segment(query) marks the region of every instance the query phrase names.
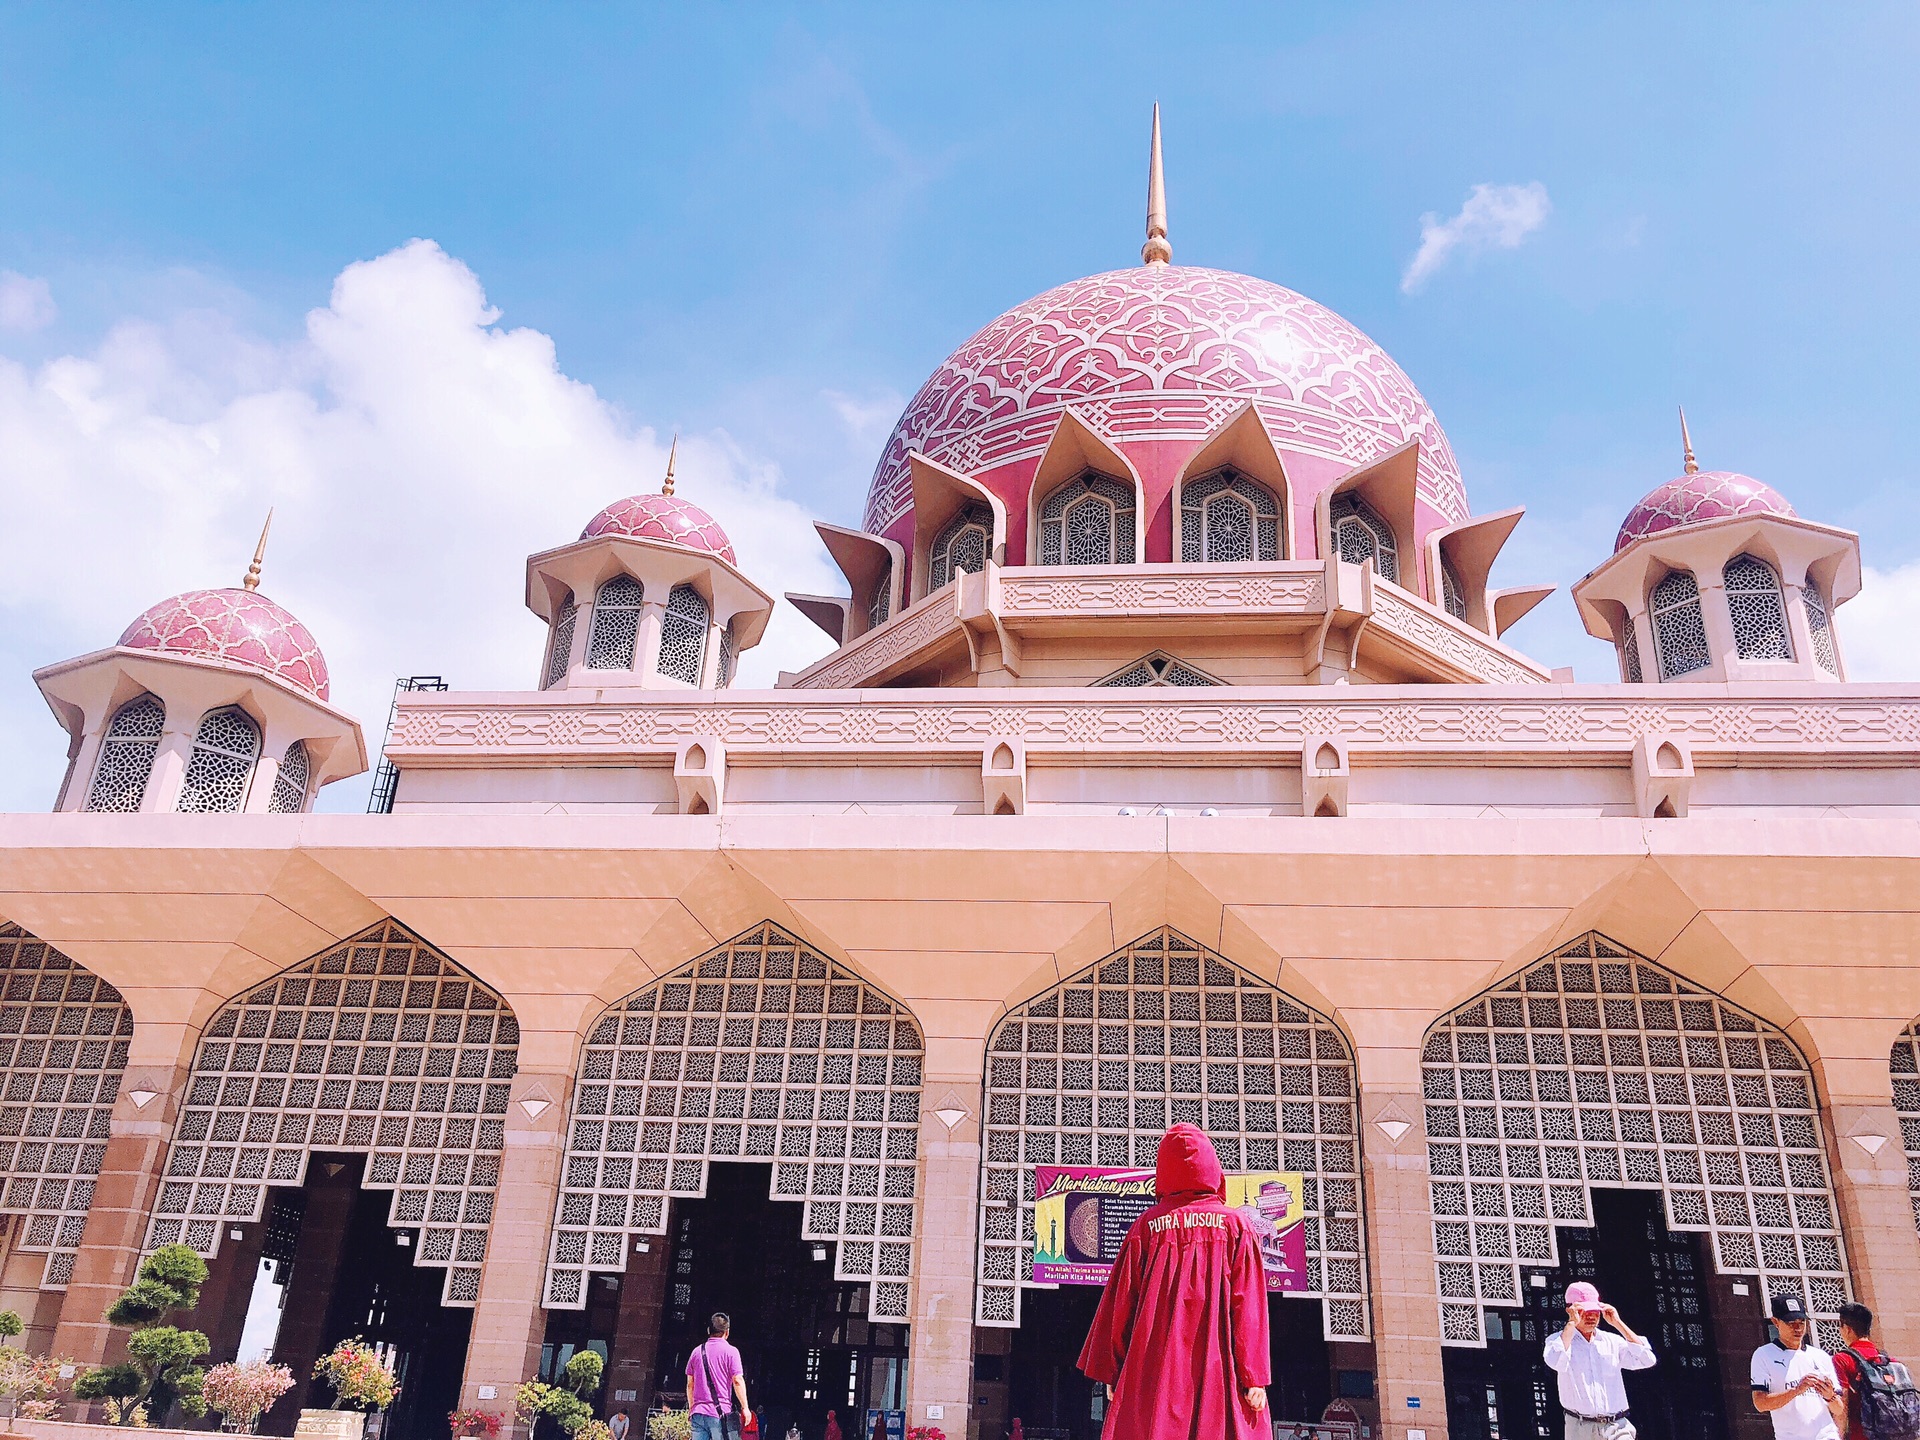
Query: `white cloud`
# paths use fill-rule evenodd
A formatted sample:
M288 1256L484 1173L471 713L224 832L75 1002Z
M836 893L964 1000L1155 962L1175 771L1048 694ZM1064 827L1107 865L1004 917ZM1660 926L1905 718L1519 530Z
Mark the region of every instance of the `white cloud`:
M1838 610L1834 619L1848 678L1853 681L1920 681L1920 631L1916 631L1913 617L1920 612L1920 560L1887 572L1867 567L1863 568L1861 593Z
M29 277L10 270L0 270L0 331L31 332L51 325L58 313L49 283L43 278Z
M558 366L552 339L532 329L501 329L476 275L428 241L417 241L340 274L327 307L309 313L304 339L281 345L243 334L221 314L118 325L91 354L62 356L31 370L0 356L0 492L9 515L9 563L0 569L0 626L29 667L108 645L142 608L181 589L237 584L268 505L277 509L262 588L312 628L333 669L335 702L359 718L377 747L395 675L440 672L460 689L532 689L544 633L522 602L526 554L568 541L605 502L659 486L667 437L635 422ZM681 437L677 493L712 511L732 537L743 571L776 598L787 589L829 594L842 584L813 537L810 514L783 494L779 471L718 433ZM29 684L0 687L0 734L17 735L19 764L0 783L0 809L33 810L50 804L64 761L62 740ZM742 657L742 684L759 685L824 653L826 638L782 603L762 644Z
M1457 214L1444 220L1431 211L1421 217L1421 245L1404 272L1400 288L1408 294L1417 290L1458 252L1470 254L1493 248L1513 249L1545 224L1552 207L1545 186L1537 181L1522 185L1477 184Z
M897 392L885 390L865 399L829 389L821 392L838 417L850 440L863 449L877 455L887 439L906 404Z

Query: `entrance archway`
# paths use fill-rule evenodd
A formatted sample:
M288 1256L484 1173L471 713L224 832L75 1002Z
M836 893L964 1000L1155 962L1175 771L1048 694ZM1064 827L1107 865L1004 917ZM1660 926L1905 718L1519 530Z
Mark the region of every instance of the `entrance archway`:
M712 1160L764 1161L772 1165L771 1198L804 1205L803 1238L832 1244L836 1279L866 1283L871 1320L904 1323L909 1319L912 1246L917 1224L917 1151L923 1048L920 1030L900 1003L770 923L755 927L606 1010L583 1045L547 1274L546 1303L549 1309L579 1309L586 1303L589 1273L621 1274L635 1238L666 1234L669 1198L704 1196Z

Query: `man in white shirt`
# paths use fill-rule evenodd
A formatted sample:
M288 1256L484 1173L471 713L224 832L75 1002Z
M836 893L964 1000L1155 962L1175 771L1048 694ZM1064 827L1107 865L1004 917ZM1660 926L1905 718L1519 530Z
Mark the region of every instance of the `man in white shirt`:
M1750 1375L1754 1408L1771 1417L1775 1440L1838 1440L1845 1417L1845 1402L1831 1357L1810 1338L1810 1318L1799 1295L1783 1294L1772 1297L1770 1309L1777 1339L1756 1349L1752 1357Z
M1566 1440L1632 1440L1636 1433L1630 1421L1622 1371L1653 1368L1657 1360L1652 1348L1623 1321L1614 1306L1602 1302L1596 1286L1583 1281L1570 1284L1565 1295L1568 1325L1548 1338L1544 1351L1545 1364L1558 1375L1559 1397L1565 1413ZM1618 1336L1599 1332L1602 1319L1619 1332Z

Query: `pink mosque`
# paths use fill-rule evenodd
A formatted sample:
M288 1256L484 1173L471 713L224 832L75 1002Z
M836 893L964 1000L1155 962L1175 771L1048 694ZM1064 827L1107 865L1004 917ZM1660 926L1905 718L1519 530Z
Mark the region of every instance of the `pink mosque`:
M1302 1175L1309 1286L1274 1298L1275 1421L1357 1440L1489 1440L1560 1433L1538 1350L1571 1278L1595 1278L1661 1355L1634 1408L1646 1440L1758 1434L1744 1369L1770 1292L1797 1292L1826 1327L1849 1297L1884 1311L1883 1343L1920 1353L1920 771L1920 688L1849 683L1837 612L1860 586L1859 537L1805 517L1765 482L1696 464L1652 487L1570 590L1585 627L1617 650L1619 682L1578 685L1502 641L1553 586L1491 584L1520 509L1477 515L1441 424L1400 367L1338 314L1264 279L1171 263L1156 118L1144 263L1060 285L989 322L913 396L878 460L860 529L819 525L847 593L785 597L834 640L826 658L762 691L733 683L777 602L741 570L721 524L673 489L621 498L526 562L525 598L550 635L519 692L403 692L387 732L377 814L312 814L319 788L369 768L362 723L334 708L317 639L257 584L163 599L106 647L35 672L71 757L53 814L0 816L0 1287L36 1349L95 1363L125 1344L103 1315L148 1248L182 1241L212 1267L199 1312L217 1360L270 1350L300 1373L345 1334L393 1345L404 1383L390 1440L440 1440L455 1404L508 1412L515 1386L592 1347L609 1362L601 1413L668 1405L709 1310L731 1310L764 1428L857 1433L870 1408L975 1440L1091 1440L1103 1399L1072 1365L1098 1291L1033 1282L1036 1165L1148 1166L1166 1124L1201 1123L1230 1169ZM304 1385L266 1423L290 1434Z

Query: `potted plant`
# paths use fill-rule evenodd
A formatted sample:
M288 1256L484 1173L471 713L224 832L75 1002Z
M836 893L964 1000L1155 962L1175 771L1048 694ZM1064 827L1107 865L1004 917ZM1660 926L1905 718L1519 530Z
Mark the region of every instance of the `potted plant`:
M482 1410L475 1408L460 1408L449 1413L449 1423L453 1440L497 1440L504 1423L504 1415L499 1412Z
M591 1350L582 1350L573 1355L564 1368L562 1382L556 1385L536 1381L521 1385L516 1394L516 1412L522 1424L534 1431L542 1418L550 1419L565 1435L583 1440L608 1440L608 1436L599 1436L589 1430L590 1426L606 1427L595 1419L589 1398L599 1389L604 1363L599 1354Z
M254 1434L262 1415L293 1387L294 1377L289 1367L259 1360L242 1363L225 1363L208 1369L202 1383L202 1396L208 1407L223 1416L223 1430L243 1434Z
M649 1415L646 1424L647 1440L691 1440L691 1416L688 1410L668 1409Z
M163 1245L141 1263L135 1282L108 1308L108 1324L132 1328L127 1344L129 1361L88 1370L75 1381L72 1393L77 1399L102 1401L112 1424L139 1426L165 1421L175 1402L191 1418L203 1416L207 1408L200 1394L204 1373L197 1363L211 1349L205 1334L166 1323L172 1315L195 1308L208 1273L205 1263L186 1245Z
M329 1410L302 1409L297 1434L325 1437L329 1440L362 1440L368 1411L384 1411L396 1398L399 1388L387 1363L375 1349L361 1338L344 1339L315 1363L314 1378L327 1382L336 1396Z

